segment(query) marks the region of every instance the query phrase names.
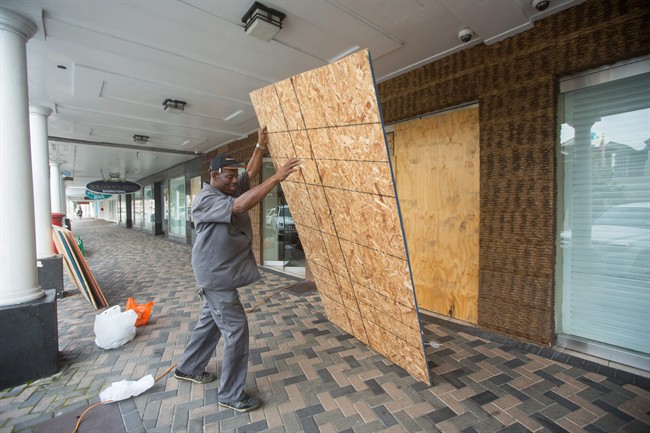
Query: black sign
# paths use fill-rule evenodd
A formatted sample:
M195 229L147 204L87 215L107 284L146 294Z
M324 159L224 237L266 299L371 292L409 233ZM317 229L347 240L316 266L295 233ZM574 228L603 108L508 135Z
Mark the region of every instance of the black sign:
M141 186L137 183L126 181L110 181L98 180L87 184L86 187L89 190L101 193L112 194L128 194L136 192L140 190Z

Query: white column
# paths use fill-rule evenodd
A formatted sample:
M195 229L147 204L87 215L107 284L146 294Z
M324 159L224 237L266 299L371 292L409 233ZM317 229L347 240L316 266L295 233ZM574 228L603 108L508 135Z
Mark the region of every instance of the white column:
M28 91L26 55L26 43L36 32L36 25L27 18L13 11L0 7L0 263L0 306L19 304L42 298L45 294L38 283L35 242L33 189L29 131Z
M52 244L51 200L50 191L48 133L47 118L53 111L49 108L30 105L29 109L31 149L34 196L35 228L36 242L36 255L38 259L56 256Z
M50 173L50 183L51 205L51 211L54 213L61 213L66 214L65 209L62 209L61 204L62 200L61 195L62 188L61 187L62 182L61 180L60 163L55 161L49 161Z

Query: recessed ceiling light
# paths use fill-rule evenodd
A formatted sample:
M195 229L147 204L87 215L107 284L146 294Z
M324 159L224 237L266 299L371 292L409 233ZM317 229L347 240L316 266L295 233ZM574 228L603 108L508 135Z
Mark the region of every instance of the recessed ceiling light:
M57 68L64 70L68 69L67 68L66 66L62 65L57 65Z

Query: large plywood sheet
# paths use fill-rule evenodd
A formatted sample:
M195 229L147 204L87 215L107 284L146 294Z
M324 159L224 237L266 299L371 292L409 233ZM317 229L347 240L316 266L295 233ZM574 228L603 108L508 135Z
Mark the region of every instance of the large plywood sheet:
M479 108L470 108L394 125L395 155L395 179L404 217L403 222L410 253L410 261L418 302L420 308L473 323L477 323L480 197L479 128Z
M368 51L361 51L323 68L310 71L250 93L261 126L266 124L269 134L269 151L277 168L293 157L301 158L301 170L288 178L282 186L329 320L403 368L420 381L430 383L415 295L384 133Z

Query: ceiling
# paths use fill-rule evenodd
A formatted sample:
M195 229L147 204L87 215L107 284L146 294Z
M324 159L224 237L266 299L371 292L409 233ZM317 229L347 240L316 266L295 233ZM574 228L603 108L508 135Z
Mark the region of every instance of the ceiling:
M539 13L528 0L277 0L261 2L287 15L280 31L269 43L245 33L242 19L254 0L51 0L3 0L2 4L31 18L38 28L36 35L27 42L29 103L54 110L48 121L51 160L60 162L62 173L74 179L66 183L68 198L75 199L83 195L86 183L118 175L121 180L138 181L254 132L258 125L248 92L336 60L360 49L370 49L376 80L380 82L473 45L491 44L531 28L534 21L579 3L584 0L552 0L548 9ZM182 115L164 112L162 102L169 98L188 102ZM470 43L460 42L458 32L467 26L474 32ZM134 144L133 135L149 136L147 144Z

